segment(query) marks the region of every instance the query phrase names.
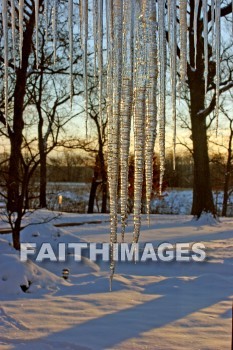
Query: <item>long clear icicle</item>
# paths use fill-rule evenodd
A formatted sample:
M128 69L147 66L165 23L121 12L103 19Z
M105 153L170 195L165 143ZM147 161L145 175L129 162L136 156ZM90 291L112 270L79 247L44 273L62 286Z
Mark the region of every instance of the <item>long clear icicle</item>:
M204 66L205 66L204 70L205 88L205 94L207 93L208 77L208 14L207 9L208 11L207 4L207 0L203 0L202 6L203 16L203 24L204 42Z
M110 255L111 257L110 268L111 272L110 279L110 290L115 269L114 252L114 245L117 241L117 222L118 200L118 182L119 160L119 138L120 116L121 87L122 71L122 0L113 0L113 28L114 32L113 39L112 65L113 73L113 82L112 112L111 125L109 125L110 132L108 140L109 144L108 160L109 178L110 210L110 218L111 222L110 227L110 239L111 251Z
M158 112L159 118L159 140L160 162L160 179L159 183L160 187L160 194L162 193L162 189L164 173L165 169L165 113L166 91L166 46L165 23L165 0L159 0L158 15L159 37L159 114Z
M130 136L130 132L132 108L133 88L133 68L134 24L134 2L124 1L123 14L123 61L122 84L121 107L120 129L121 134L120 151L120 184L121 212L121 232L122 242L124 242L125 229L126 225L127 215L128 191L128 180L129 158Z
M169 22L169 37L170 59L170 70L171 84L172 106L173 133L173 168L175 171L176 163L176 100L177 70L177 28L176 19L177 17L176 2L172 0L168 0Z
M99 93L99 114L100 126L101 136L102 134L103 130L102 123L102 108L103 96L102 98L103 92L103 0L98 0L98 40L97 44L98 58L98 73Z
M53 2L52 15L52 20L53 36L53 43L54 59L54 63L56 62L56 58L57 42L57 12L58 0L54 0Z
M5 113L6 125L8 122L8 24L7 5L7 0L2 0L2 15L3 25L4 45L4 83L5 103Z
M212 39L212 47L214 47L214 30L215 14L215 0L211 0L211 23Z
M22 63L22 56L23 40L23 30L24 8L24 0L19 0L19 46L20 62L20 66Z
M97 42L98 24L98 7L97 0L93 0L93 32L94 50L94 77L96 80L96 64L97 46ZM108 4L108 0L106 0L106 7L107 9ZM106 9L106 12L106 13L108 17L109 13Z
M186 80L187 70L187 0L180 0L180 79L181 87L184 86Z
M150 222L149 216L150 214L150 206L151 196L153 181L153 164L154 148L156 135L157 113L156 95L157 85L157 33L156 12L156 8L154 3L152 0L148 0L148 5L146 11L147 28L148 36L148 60L147 64L148 66L147 81L146 112L145 144L145 171L146 193L146 210L148 218L148 222Z
M73 94L73 0L69 0L68 7L69 5L69 18L68 22L69 30L69 51L70 69L70 100L71 106L72 108Z
M36 65L38 70L38 64L39 66L38 59L39 43L38 33L39 21L39 0L35 0L35 22L36 38Z
M16 20L15 5L15 1L13 0L11 0L11 20L12 36L12 44L13 56L14 66L16 69L16 41L15 28Z
M233 32L233 0L232 1L232 34Z
M111 136L112 131L113 101L113 59L112 61L113 55L113 36L114 38L113 31L113 0L106 0L106 8L108 15L106 18L107 35L107 111L108 127L107 131L108 141L108 172L110 175L111 167L111 163L112 159L111 144L112 137ZM110 182L109 185L110 187Z
M221 33L221 25L220 21L221 7L221 1L219 0L215 0L215 21L216 41L216 107L215 111L216 115L216 133L217 135L218 127L219 113L219 109L220 87L220 53Z
M197 29L198 13L200 0L195 0L194 15L194 40L195 56L195 70L196 68L197 52Z
M107 126L108 126L107 132L108 142L108 180L112 170L111 161L112 163L112 143L111 145L112 140L112 136L113 128L112 130L113 110L113 59L112 61L113 53L113 0L106 0L106 8L108 15L106 18L106 24L108 36L107 37L107 118L108 122ZM112 183L109 180L109 188L112 187ZM110 193L114 192L111 188Z
M44 0L44 8L45 24L45 38L47 44L48 38L48 0Z
M145 47L145 33L144 29L145 17L145 12L141 9L138 3L136 7L137 22L136 27L137 28L136 33L135 62L135 75L134 98L134 111L133 115L134 121L134 230L133 243L137 243L140 235L141 219L142 196L142 192L144 168L145 142L145 134L146 94L146 66L145 61L146 57L144 49Z
M81 0L80 3L80 24L81 40L83 56L83 69L84 89L85 104L86 124L86 134L87 136L87 131L88 111L88 86L87 65L87 53L88 33L88 0Z

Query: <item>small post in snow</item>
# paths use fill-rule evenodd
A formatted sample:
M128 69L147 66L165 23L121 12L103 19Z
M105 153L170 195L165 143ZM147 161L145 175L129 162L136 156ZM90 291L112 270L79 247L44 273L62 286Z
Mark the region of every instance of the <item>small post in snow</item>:
M58 207L59 211L61 211L62 205L62 195L59 195L58 198Z

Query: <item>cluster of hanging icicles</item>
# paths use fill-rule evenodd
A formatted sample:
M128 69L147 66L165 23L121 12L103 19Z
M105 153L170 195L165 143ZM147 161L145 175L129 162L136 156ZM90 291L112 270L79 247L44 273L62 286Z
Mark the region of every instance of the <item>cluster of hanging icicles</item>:
M150 211L150 201L153 178L153 155L157 123L160 154L160 191L162 186L165 162L165 129L166 77L167 57L170 57L170 71L173 126L173 151L175 160L176 125L177 73L180 75L179 90L185 86L187 75L187 22L188 0L80 0L78 5L74 5L73 0L67 0L67 6L69 35L70 79L71 101L73 90L73 44L74 6L78 6L81 43L83 55L83 67L85 107L88 116L88 41L91 37L92 43L89 50L94 52L94 74L98 80L99 100L99 115L102 120L102 110L103 88L107 93L108 141L108 170L110 201L111 231L110 236L111 248L111 275L113 276L115 267L114 258L114 245L117 241L118 211L118 194L120 193L121 235L123 242L127 218L128 180L130 137L131 125L133 125L135 166L134 183L134 228L133 243L137 243L140 233L143 177L145 172L146 186L146 205L148 216ZM204 53L205 70L204 75L206 90L208 78L208 39L211 34L214 46L216 63L216 112L218 116L220 75L220 42L221 38L220 25L220 0L195 0L194 29L195 56L197 52L197 20L201 10L203 19ZM8 113L8 79L9 41L12 41L12 56L15 63L17 54L22 63L22 53L25 9L26 5L23 0L2 0L2 16L4 41L5 109L6 121ZM34 0L35 8L35 42L37 65L39 48L38 32L40 4L43 4L46 36L48 29L49 13L52 13L52 22L54 61L56 61L57 33L58 0L45 1ZM107 87L103 87L103 66L107 71ZM19 29L19 47L16 47L16 25ZM180 57L177 59L177 43L180 48ZM207 17L211 11L211 22ZM106 48L105 54L102 48ZM118 190L120 182L120 192Z

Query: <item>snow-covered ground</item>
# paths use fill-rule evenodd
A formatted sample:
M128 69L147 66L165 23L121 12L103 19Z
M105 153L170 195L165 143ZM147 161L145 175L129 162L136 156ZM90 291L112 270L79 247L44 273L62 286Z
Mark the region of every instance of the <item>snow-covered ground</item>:
M84 258L82 262L76 262L71 258L66 262L50 262L36 263L33 259L24 263L20 261L18 255L9 244L11 236L6 234L0 236L0 349L32 350L63 349L121 349L134 350L143 349L170 350L186 349L217 350L230 349L231 337L231 308L233 297L233 218L224 218L218 223L208 216L202 217L198 222L193 220L191 216L161 215L152 215L149 228L145 217L142 224L141 243L152 242L155 247L161 242L203 242L206 247L207 258L205 262L180 263L176 262L118 263L113 285L113 291L109 293L109 263L105 263L100 260L96 263ZM55 251L58 242L109 242L109 215L89 215L63 214L52 221L39 225L31 225L24 229L21 235L22 242L51 243ZM48 211L37 211L24 222L38 222L56 214ZM131 242L133 222L131 218L127 228L126 241ZM68 281L61 278L63 268L68 268L70 272ZM68 223L80 224L76 226L63 226ZM28 289L25 294L20 286ZM2 222L0 227L7 227Z
M48 183L47 203L50 210L61 210L66 212L81 213L86 213L87 211L90 191L90 183L73 183L61 182L55 183ZM193 194L192 189L172 188L174 189L169 188L164 192L162 197L155 197L151 202L151 212L154 214L160 214L189 215L191 212ZM223 199L223 191L213 191L214 204L216 205L218 215L221 215ZM94 207L94 212L98 213L101 209L101 202L102 194L97 191L96 201ZM231 194L228 202L227 216L233 217L233 194ZM0 209L5 207L4 201L0 197ZM62 196L62 205L59 207L58 200L58 196ZM38 203L33 203L37 206L38 206Z

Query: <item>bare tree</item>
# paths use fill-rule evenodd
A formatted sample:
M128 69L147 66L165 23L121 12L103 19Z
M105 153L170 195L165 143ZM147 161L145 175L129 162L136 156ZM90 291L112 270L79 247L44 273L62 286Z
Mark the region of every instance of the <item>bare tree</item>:
M208 75L207 94L205 91L205 82L204 73L205 67L204 56L204 28L202 12L202 0L199 4L197 23L197 44L196 67L195 66L195 52L194 29L194 20L195 0L190 0L187 14L189 26L188 27L188 43L187 80L187 88L182 97L185 96L189 111L191 126L191 135L193 146L194 172L193 197L192 214L199 217L203 211L210 212L216 215L212 192L209 163L207 131L208 127L208 118L215 109L216 105L215 81L216 65L211 43L208 44ZM230 33L228 42L224 42L224 47L221 58L222 64L220 91L221 95L233 87L232 75L233 71L233 57L231 36ZM220 13L222 21L226 24L228 15L232 12L232 1L222 0ZM211 9L209 5L208 16L208 23L211 23ZM180 59L180 49L178 46L177 52Z
M22 218L25 214L27 206L27 187L29 184L31 176L37 166L41 163L41 174L45 175L41 183L41 187L43 194L43 200L45 199L46 159L47 154L54 148L58 140L58 135L68 121L70 116L62 120L61 105L64 105L69 99L69 93L66 87L61 95L62 86L60 81L69 75L68 44L68 33L65 19L61 13L58 17L58 29L59 37L57 40L57 61L56 65L52 65L53 59L53 49L50 44L45 48L43 28L39 33L40 43L43 48L38 54L40 64L37 66L33 36L35 24L35 5L34 0L25 1L24 12L24 25L22 55L22 62L17 58L15 67L13 61L9 62L10 75L9 108L9 119L8 124L2 111L0 114L0 121L7 129L7 133L3 131L4 135L9 137L10 143L10 153L8 174L7 181L7 205L8 215L15 218L14 227L12 231L13 235L13 244L16 249L20 249L20 229ZM30 140L24 135L25 127L28 123L28 115L34 111L31 107L34 102L38 115L38 140L39 152L32 152L31 146L35 144L35 136ZM74 61L74 80L81 76L78 65L81 56L77 54ZM47 94L47 109L45 108L43 96L43 90L46 84L52 98L48 101L49 97ZM24 140L28 146L28 152L32 154L29 163L24 157L23 149L25 145ZM44 1L40 0L39 3L40 12L43 12ZM0 54L0 61L3 65L4 59ZM77 44L80 39L76 36ZM15 13L19 16L17 8ZM15 26L18 32L19 27ZM43 79L46 73L46 80ZM75 85L80 87L80 83ZM79 50L79 44L76 49ZM10 12L10 4L8 9ZM58 88L60 83L60 91ZM77 111L73 115L77 115Z

